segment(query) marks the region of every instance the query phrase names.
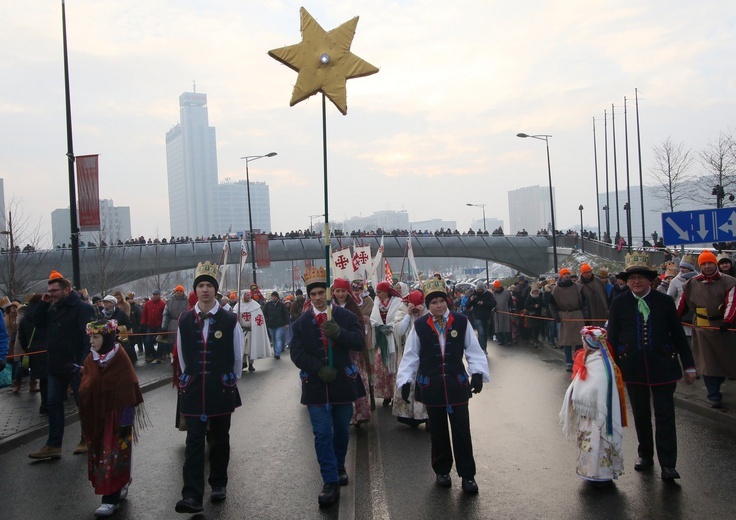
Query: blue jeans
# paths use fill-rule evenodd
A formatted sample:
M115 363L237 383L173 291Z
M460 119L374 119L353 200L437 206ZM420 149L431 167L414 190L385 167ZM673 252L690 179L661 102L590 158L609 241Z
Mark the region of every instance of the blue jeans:
M553 346L556 346L556 341L558 336L559 328L559 324L552 320L547 322L548 324L548 328L547 335L549 343Z
M276 328L269 328L269 331L274 349L274 356L280 356L285 347L285 343L287 326L284 326Z
M476 330L478 334L478 340L481 347L484 352L487 348L488 333L492 331L492 326L490 326L490 320L473 319L473 325Z
M565 362L567 366L572 366L573 364L573 347L571 346L563 346L564 350ZM581 348L582 348L582 345L577 345L574 347L574 351L576 351Z
M64 403L67 393L67 388L71 385L75 401L78 405L78 393L80 381L79 375L70 373L68 374L48 374L47 399L47 406L49 430L49 435L46 445L52 447L61 447L64 435L65 417Z
M330 405L329 411L325 405L313 405L307 406L309 413L315 439L315 449L324 484L338 482L338 468L344 467L349 439L349 425L353 410L353 404L340 404L338 405Z
M709 401L721 401L723 396L720 390L721 384L725 381L726 377L710 376L703 375L702 377L707 390L707 397Z

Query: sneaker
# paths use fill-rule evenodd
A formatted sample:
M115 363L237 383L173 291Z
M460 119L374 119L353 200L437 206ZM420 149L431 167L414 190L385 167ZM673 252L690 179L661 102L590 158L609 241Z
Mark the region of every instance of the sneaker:
M60 459L62 456L62 451L60 447L45 446L38 451L28 455L29 458L37 460L56 459Z
M462 478L462 488L465 493L470 494L478 494L478 487L476 481L472 478Z
M81 442L73 449L73 454L77 455L78 454L83 454L87 453L87 446L85 442Z
M121 489L120 493L119 500L123 500L127 499L129 491L129 487L132 482L132 477L131 477L126 485Z
M436 477L436 485L440 487L446 488L450 488L452 484L451 476L448 474L437 474Z
M202 512L204 509L201 502L200 502L195 499L190 497L191 498L185 498L180 500L176 503L175 510L178 513L186 513L193 514Z
M115 511L119 508L119 504L111 504L103 503L95 510L94 515L97 517L107 517L113 515Z

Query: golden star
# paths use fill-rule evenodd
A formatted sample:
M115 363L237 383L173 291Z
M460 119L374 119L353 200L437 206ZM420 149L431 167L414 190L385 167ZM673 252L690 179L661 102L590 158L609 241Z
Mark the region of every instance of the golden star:
M298 72L298 78L293 90L290 107L321 91L328 97L343 115L347 114L346 91L346 80L376 73L379 69L349 51L354 37L359 17L355 17L349 21L330 31L326 32L303 7L300 8L302 41L301 43L272 50L268 52L270 56Z

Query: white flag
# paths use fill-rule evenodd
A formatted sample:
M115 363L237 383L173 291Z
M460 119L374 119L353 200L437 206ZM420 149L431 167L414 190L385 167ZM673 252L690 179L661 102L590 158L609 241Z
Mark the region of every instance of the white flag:
M373 266L372 266L370 278L372 282L374 289L376 288L379 280L383 281L384 276L383 269L384 269L383 264L384 238L382 235L381 240L381 244L378 249L376 255L373 260ZM381 275L382 276L378 276L379 270Z
M331 253L332 264L334 275L333 279L340 277L348 279L352 279L352 259L349 247L345 247Z
M370 245L354 246L354 257L358 266L356 277L361 277L365 282L369 278L372 268L372 257Z
M421 282L421 278L420 278L412 248L412 240L410 236L408 239L407 255L409 263L410 271L410 275L413 279Z
M229 248L229 230L228 235L224 241L223 249L221 257L220 278L218 282L219 287L224 287L223 283L224 281L227 267Z

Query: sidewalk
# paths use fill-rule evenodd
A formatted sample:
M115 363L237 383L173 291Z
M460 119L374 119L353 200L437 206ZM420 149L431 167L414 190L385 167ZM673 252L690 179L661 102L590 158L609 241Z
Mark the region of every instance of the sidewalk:
M723 409L712 409L708 403L706 390L702 379L697 379L692 385L686 385L682 380L678 383L674 397L676 406L736 430L736 380L726 380L720 389L723 395ZM544 349L564 359L564 354L562 350L552 348L547 342L543 342Z
M27 377L23 380L23 386L19 394L13 394L11 387L0 389L0 454L10 450L31 440L45 436L48 432L48 423L47 416L38 414L41 401L39 393L29 393L29 381ZM171 382L172 374L171 365L167 363L155 364L147 364L140 358L135 367L143 393ZM78 421L78 414L73 399L70 395L66 402L66 425Z

